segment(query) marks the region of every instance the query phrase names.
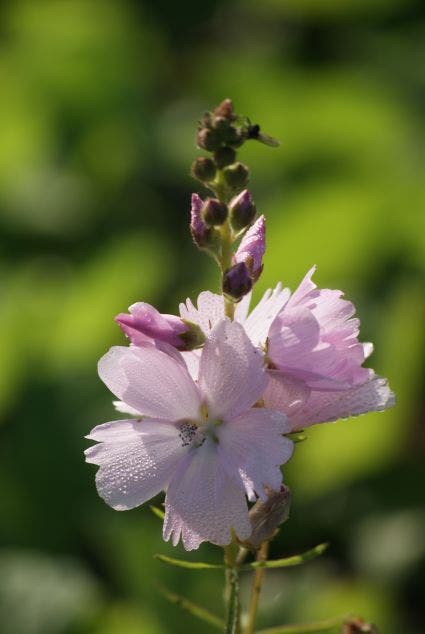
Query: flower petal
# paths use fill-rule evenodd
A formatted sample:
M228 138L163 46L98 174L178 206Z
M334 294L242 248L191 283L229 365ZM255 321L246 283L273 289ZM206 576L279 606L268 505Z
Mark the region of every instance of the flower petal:
M152 346L140 347L133 347L126 348L114 347L99 361L99 375L105 383L118 398L143 415L170 421L175 421L186 418L196 419L199 413L200 395L183 362L179 362L170 356Z
M100 425L94 428L88 438L99 443L90 447L85 451L86 461L100 466L96 476L96 483L99 494L110 506L117 510L126 510L139 506L156 495L166 487L178 463L187 452L187 448L183 447L177 427L169 423L145 420L141 421L131 420L121 420Z
M345 418L362 414L372 411L382 411L395 405L395 394L390 390L387 379L376 376L364 384L345 391L331 392L323 392L313 391L304 406L293 413L288 413L291 426L291 430L297 430L317 423L334 421L340 418Z
M277 411L261 408L253 408L236 419L220 426L217 434L219 442L218 450L222 457L223 465L233 465L241 478L250 501L255 501L256 495L266 500L265 486L278 491L282 482L282 476L280 466L289 460L293 452L293 443L282 435L290 430L290 425L285 415Z
M273 289L268 289L265 293L260 301L245 320L242 315L238 319L244 326L246 332L254 345L263 346L265 345L270 327L275 318L285 305L290 295L289 289L283 289L280 283Z
M306 403L311 391L309 387L301 380L295 378L290 375L286 375L274 370L267 371L268 379L268 383L263 396L264 403L266 408L275 409L283 412L288 415L293 413L302 407Z
M172 536L172 543L176 546L181 536L185 550L195 550L204 540L222 546L230 543L232 528L240 539L247 539L251 532L245 495L239 483L227 475L227 471L221 463L216 444L211 438L207 438L202 446L191 450L180 464L168 487L165 505L166 511L163 530L164 539L169 540Z
M221 321L215 326L206 342L202 352L199 371L199 386L205 398L210 418L230 420L249 409L261 396L266 384L266 379L262 355L251 343L242 326L236 322L232 322L226 318Z
M197 309L192 303L190 299L187 299L186 304L180 303L180 315L182 319L185 319L199 325L203 332L207 335L219 320L224 317L224 301L222 295L215 294L208 291L204 291L199 294L197 302Z

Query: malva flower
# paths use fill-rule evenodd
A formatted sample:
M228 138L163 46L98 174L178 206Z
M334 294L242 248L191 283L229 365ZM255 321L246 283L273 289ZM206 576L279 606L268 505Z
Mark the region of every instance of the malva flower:
M251 501L267 498L266 491L280 489L282 478L280 468L291 456L294 444L282 435L289 431L288 421L283 413L254 405L262 398L267 382L263 356L252 344L241 325L224 318L217 321L211 330L200 355L197 382L190 376L182 355L176 351L170 355L151 345L112 348L99 362L99 375L107 386L120 400L120 409L140 417L110 422L94 427L88 438L99 443L86 450L86 461L100 466L95 479L100 496L116 510L127 510L138 506L166 489L164 536L176 545L181 537L186 550L196 549L204 540L223 546L230 543L232 531L242 540L247 539L251 532L246 496Z
M254 309L249 313L250 295L245 296L236 307L235 320L242 324L252 343L264 351L268 364L268 384L263 397L266 406L283 411L288 417L294 431L316 423L327 422L372 411L382 411L394 405L394 395L390 389L387 380L376 375L373 370L361 366L373 349L372 344L358 342L359 321L353 318L355 309L352 303L343 299L341 291L317 288L311 279L314 267L307 274L295 292L291 295L289 289L283 289L279 283L273 291L269 289ZM207 334L224 312L223 297L204 291L198 298L197 308L189 300L180 306L181 316L194 322ZM186 361L196 377L197 355L193 352L185 354Z

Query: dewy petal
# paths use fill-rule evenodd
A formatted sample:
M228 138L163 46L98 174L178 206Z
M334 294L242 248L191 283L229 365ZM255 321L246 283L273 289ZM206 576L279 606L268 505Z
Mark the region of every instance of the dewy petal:
M115 408L118 412L128 414L132 416L135 416L140 417L141 413L135 409L131 407L122 401L113 401L113 404Z
M362 414L373 411L382 411L394 405L395 401L394 393L390 389L387 380L375 375L370 381L342 392L325 392L313 391L304 406L293 413L288 412L291 430L297 430L317 423L334 421L340 418L345 418Z
M183 362L179 363L175 359L151 346L140 348L134 346L127 348L116 347L110 350L99 362L99 375L111 391L120 399L143 415L166 420L195 419L199 416L200 397L198 391Z
M165 422L145 420L141 421L124 420L107 423L95 427L87 438L99 442L85 450L86 461L100 467L96 475L96 483L99 494L107 504L117 510L128 510L142 504L166 488L179 462L187 452L187 448L183 446L176 426Z
M289 289L283 289L280 283L273 289L268 289L265 293L260 301L245 320L239 317L239 320L243 325L247 334L254 345L263 346L265 345L270 327L275 318L285 305L290 295Z
M306 402L311 392L310 388L306 385L304 381L297 379L290 375L286 375L274 370L267 371L268 381L266 389L263 395L264 404L266 408L279 410L288 415L292 414L301 408Z
M234 420L220 426L217 433L218 439L218 450L222 457L223 464L236 469L244 485L248 496L251 501L256 500L256 495L263 499L267 498L264 487L268 487L274 490L278 490L282 482L282 476L280 466L289 460L293 452L293 443L282 435L291 428L285 415L280 412L262 408L253 408Z
M180 315L182 319L185 319L199 325L202 331L207 335L219 320L224 317L224 301L222 295L215 294L208 291L204 291L199 294L197 302L197 309L192 303L190 299L187 299L186 304L180 303Z
M165 505L166 511L163 530L164 540L172 539L173 546L177 544L181 536L185 550L195 550L204 540L222 546L230 543L232 528L240 539L246 539L251 531L245 494L240 483L228 476L218 454L217 445L211 438L207 438L202 446L191 450L178 467L168 487Z
M209 413L210 419L229 420L249 409L261 396L267 382L263 365L264 361L261 353L253 346L241 325L226 318L215 326L205 344L202 352L199 373L199 386L205 398Z

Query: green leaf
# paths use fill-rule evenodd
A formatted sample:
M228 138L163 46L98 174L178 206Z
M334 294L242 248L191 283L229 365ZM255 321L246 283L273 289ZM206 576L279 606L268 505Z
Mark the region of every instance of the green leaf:
M164 511L163 511L159 508L152 505L148 506L155 516L162 520L163 518L164 520L165 515Z
M304 563L321 555L328 548L329 544L323 543L301 554L282 559L265 561L257 561L246 564L240 570L250 570L260 568L279 568L296 566Z
M155 554L154 557L164 563L175 566L187 569L197 570L208 569L222 569L226 567L222 564L214 564L203 562L198 562L188 561L177 559L163 555L159 554Z
M223 631L225 624L222 619L201 606L200 606L189 600L173 592L162 586L158 585L157 587L161 594L173 604L177 605L187 612L208 623L212 626L215 627L221 631Z
M257 632L257 634L304 634L328 631L340 626L344 623L346 617L341 616L325 620L301 624L283 625L264 629Z

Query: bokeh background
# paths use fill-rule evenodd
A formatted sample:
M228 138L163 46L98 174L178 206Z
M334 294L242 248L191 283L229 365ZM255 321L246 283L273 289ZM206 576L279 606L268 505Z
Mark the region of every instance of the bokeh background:
M240 154L252 169L252 190L259 209L268 215L268 251L257 295L279 279L293 288L313 263L318 265L316 280L322 286L341 288L355 301L363 323L363 339L376 342L372 366L389 379L399 398L395 410L313 428L285 473L294 496L291 518L272 547L272 556L289 555L328 539L332 545L325 556L301 568L268 573L259 626L327 617L351 611L377 623L384 634L421 634L424 630L425 533L423 392L425 231L424 146L425 31L423 2L412 0L205 0L196 2L99 0L16 0L0 6L0 275L1 426L0 465L0 631L5 634L160 634L215 631L166 602L154 585L159 582L221 613L221 573L172 570L152 558L154 552L183 555L161 541L161 523L146 507L122 514L111 510L96 496L93 467L83 463L84 436L95 424L115 418L110 395L96 375L96 361L110 345L125 343L112 317L138 299L150 302L165 312L175 312L178 301L218 282L212 262L193 248L187 229L190 191L201 191L187 173L196 154L194 135L196 118L225 97L283 143L277 150L252 142ZM204 544L194 558L218 561L220 551Z

